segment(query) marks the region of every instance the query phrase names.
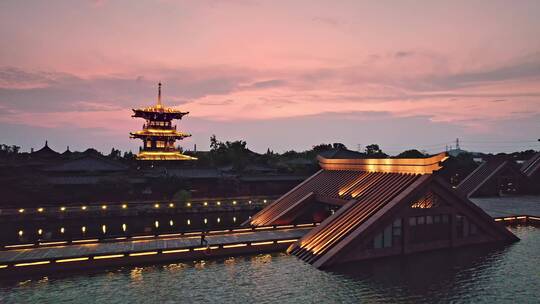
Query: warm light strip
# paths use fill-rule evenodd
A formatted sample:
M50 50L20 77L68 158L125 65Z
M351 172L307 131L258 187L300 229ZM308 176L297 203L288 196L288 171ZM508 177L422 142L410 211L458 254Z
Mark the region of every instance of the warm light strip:
M265 227L258 227L254 229L256 230L267 230L275 228L271 226L267 226Z
M187 232L189 233L184 233L185 236L194 235L199 235L202 233L200 232Z
M85 240L73 240L72 243L86 243L95 242L99 242L99 239L87 239Z
M155 236L151 235L145 235L143 236L134 236L130 238L135 239L141 239L148 238L152 238Z
M528 217L526 216L521 216L517 217L517 219L525 219Z
M119 258L124 257L124 254L118 254L114 255L110 255L94 256L93 258L94 260L101 259L106 259Z
M496 219L494 220L496 221L503 221L503 219L498 218Z
M287 240L278 240L277 243L288 243L297 241L297 239L291 239Z
M159 237L169 237L180 236L183 234L179 233L176 233L172 234L161 234L157 236Z
M80 257L82 258L78 258L62 259L54 261L57 263L64 263L71 262L84 261L89 260L89 257Z
M14 248L29 247L34 246L34 244L21 244L17 245L7 245L3 247L5 248Z
M148 252L142 252L134 253L130 253L129 256L140 256L155 255L159 253L156 251L150 251Z
M217 230L213 231L209 231L210 234L219 233L229 232L229 230Z
M169 254L176 253L189 252L189 249L177 249L173 250L170 250L162 251L163 254Z
M309 227L314 226L314 224L297 224L296 227Z
M193 251L201 251L209 249L208 247L200 247L196 248L193 248Z
M125 240L128 238L126 237L117 237L113 239L117 240Z
M536 217L529 216L528 219L536 220L540 220L540 218Z
M252 246L258 246L267 245L274 244L274 241L268 241L264 242L261 242L251 243Z
M244 228L242 229L237 229L231 230L234 232L250 231L251 231L251 228Z
M39 243L40 246L55 245L61 245L69 243L66 241L58 241L56 242L47 242Z
M7 266L9 265L0 265L0 269L5 268L9 267Z
M249 245L245 243L241 243L243 244L239 244L225 245L223 247L224 249L229 248L231 248L244 247Z
M156 133L173 133L177 132L175 130L159 129L146 129L144 130L149 132ZM145 132L137 131L139 132L135 132L138 134L144 133Z
M514 220L517 218L513 217L505 217L504 220L506 221L510 220Z
M280 226L276 226L276 228L292 228L295 226L293 225L284 225Z
M16 267L30 266L41 265L48 264L51 262L49 261L40 261L36 262L22 263L21 263L13 265Z

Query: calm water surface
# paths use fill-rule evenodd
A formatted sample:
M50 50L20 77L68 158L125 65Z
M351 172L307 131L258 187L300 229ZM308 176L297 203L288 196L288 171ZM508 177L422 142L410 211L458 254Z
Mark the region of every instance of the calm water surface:
M540 229L528 226L511 228L522 240L511 245L486 248L478 247L449 252L434 252L406 257L351 264L327 271L320 271L294 257L281 254L249 256L210 261L200 261L144 267L125 268L92 274L41 277L33 279L0 283L0 303L236 303L310 303L314 302L331 303L446 303L450 302L483 303L540 303Z

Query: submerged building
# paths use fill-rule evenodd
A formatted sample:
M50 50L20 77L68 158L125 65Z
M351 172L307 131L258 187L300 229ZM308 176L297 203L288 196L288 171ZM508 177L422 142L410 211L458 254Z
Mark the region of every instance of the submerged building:
M133 109L134 114L131 117L142 118L146 121L141 131L131 132L131 138L141 139L144 142L136 158L140 160L195 160L196 158L183 154L175 145L176 140L181 140L192 135L177 131L177 126L172 124L172 120L181 120L183 116L189 114L189 112L184 112L171 108L163 107L161 99L161 82L158 85L158 95L157 104L148 108Z
M437 249L500 241L514 241L519 239L503 226L498 224L482 210L436 175L447 155L443 153L429 158L417 159L378 159L322 157L318 157L321 170L281 197L251 218L246 224L254 226L283 225L312 221L322 221L319 225L289 247L288 252L317 267L322 268L345 262L386 256L406 254Z
M522 192L525 187L525 177L520 171L514 161L505 157L494 157L483 162L457 185L457 190L468 197L491 196L497 196L502 193L509 194L514 194Z

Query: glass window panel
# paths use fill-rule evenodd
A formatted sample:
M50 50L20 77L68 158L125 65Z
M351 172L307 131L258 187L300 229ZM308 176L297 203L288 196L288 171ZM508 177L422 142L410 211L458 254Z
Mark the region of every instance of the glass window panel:
M401 227L402 223L401 224L401 219L397 219L393 222L393 226L396 227Z
M416 218L414 217L410 217L409 220L409 225L412 226L416 226Z
M376 249L382 248L383 242L383 236L381 232L374 237L374 240L373 247Z
M421 225L425 223L425 217L423 216L419 216L421 217L417 217L417 222L420 226Z
M434 216L433 217L433 222L436 224L441 222L441 217L440 215L436 215Z
M442 222L444 223L448 223L449 221L449 216L447 214L443 214L445 215L442 215Z
M392 247L392 226L389 225L389 226L385 228L384 233L383 239L385 248Z
M427 217L426 215L426 224L432 224L433 222L433 217L428 215Z

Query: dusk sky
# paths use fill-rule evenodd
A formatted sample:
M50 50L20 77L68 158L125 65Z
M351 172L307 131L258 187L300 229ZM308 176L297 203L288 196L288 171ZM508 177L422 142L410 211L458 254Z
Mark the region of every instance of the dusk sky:
M129 139L129 132L142 128L143 120L131 118L131 108L149 106L155 103L158 81L163 82L163 103L191 113L178 124L180 129L194 135L180 144L185 148L208 149L210 136L215 133L219 140L246 140L250 149L258 152L308 149L319 143L341 142L353 149L377 142L390 155L412 147L438 153L459 137L463 149L492 152L539 149L540 127L540 1L371 1L166 1L3 1L0 6L0 143L20 145L24 151L40 148L47 139L51 147L61 152L69 145L72 151L93 147L108 153L112 147L136 151L141 144L139 140Z

